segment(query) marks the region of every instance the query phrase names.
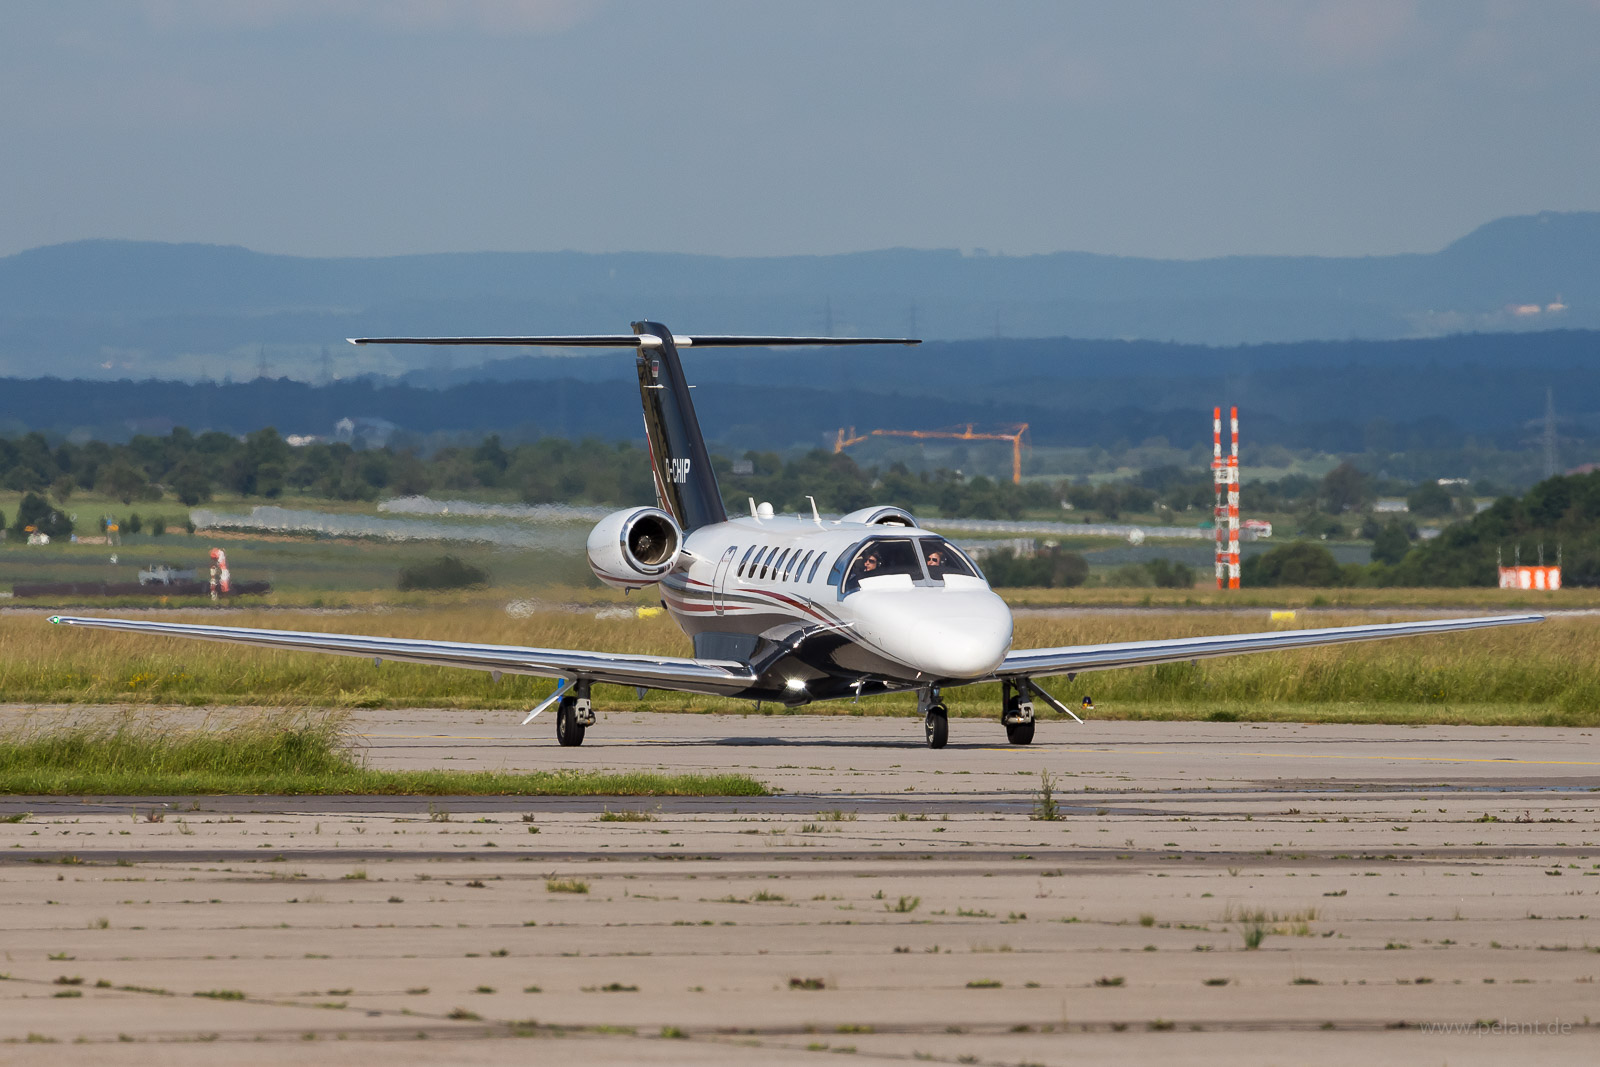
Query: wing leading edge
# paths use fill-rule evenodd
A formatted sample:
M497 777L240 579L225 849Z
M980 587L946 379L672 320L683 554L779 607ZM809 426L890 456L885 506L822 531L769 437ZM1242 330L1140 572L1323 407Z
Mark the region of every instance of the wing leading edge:
M1535 614L1499 616L1297 630L1016 650L1007 655L994 675L1001 678L1071 674L1087 671L1151 665L1249 653L1273 651L1542 622L1545 616Z
M740 662L383 637L55 615L49 621L62 625L242 644L275 649L303 651L552 678L586 678L590 681L725 696L737 695L757 682L757 671ZM991 677L1004 679L1056 675L1208 658L1542 622L1543 615L1524 614L1455 619L1018 650L1009 653Z
M757 680L749 665L737 662L398 638L85 617L53 616L49 621L61 625L253 645L259 647L314 652L552 678L584 678L597 682L717 695L734 695Z

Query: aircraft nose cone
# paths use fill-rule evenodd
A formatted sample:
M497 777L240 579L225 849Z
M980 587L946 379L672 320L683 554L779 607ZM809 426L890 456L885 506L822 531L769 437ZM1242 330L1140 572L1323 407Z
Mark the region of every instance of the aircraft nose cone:
M926 676L941 679L966 679L982 677L997 669L1012 641L1012 618L1008 606L990 590L973 591L935 593L925 602L895 605L892 618L883 619L878 629L881 644L896 660Z

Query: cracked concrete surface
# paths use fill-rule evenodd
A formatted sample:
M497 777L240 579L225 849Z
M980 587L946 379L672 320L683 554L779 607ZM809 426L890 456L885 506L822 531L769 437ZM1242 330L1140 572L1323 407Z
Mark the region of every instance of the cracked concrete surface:
M1592 1062L1599 1041L1600 744L1589 730L1228 724L1042 723L1033 747L1007 747L997 723L956 719L949 749L926 750L918 721L888 718L604 714L582 749L558 749L543 724L521 729L514 713L357 712L369 760L375 767L723 769L748 773L783 791L773 798L2 798L0 815L33 814L0 827L0 1062L393 1062L814 1063L822 1056L977 1063L1150 1062ZM1060 820L1036 820L1041 770L1053 774ZM31 709L32 716L116 714L115 709Z

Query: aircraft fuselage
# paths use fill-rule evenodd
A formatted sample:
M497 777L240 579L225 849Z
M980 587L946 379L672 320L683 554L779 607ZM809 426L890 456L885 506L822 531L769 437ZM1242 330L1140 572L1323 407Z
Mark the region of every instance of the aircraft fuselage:
M943 538L918 528L791 516L749 517L703 526L686 534L680 564L660 580L662 604L694 642L696 657L759 662L791 641L796 644L767 667L757 688L785 704L975 680L989 675L1002 661L1012 641L1012 614L968 559Z

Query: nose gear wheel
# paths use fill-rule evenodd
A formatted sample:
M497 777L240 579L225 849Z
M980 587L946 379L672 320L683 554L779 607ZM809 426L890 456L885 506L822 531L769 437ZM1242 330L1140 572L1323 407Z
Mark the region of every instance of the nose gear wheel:
M936 704L928 709L925 719L925 730L926 742L929 748L938 749L945 747L948 739L948 715L946 707L941 704Z
M1027 745L1033 740L1035 717L1033 704L1029 697L1029 690L1026 682L1019 684L1007 680L1003 685L1003 702L1001 719L1006 731L1009 742L1015 745Z

